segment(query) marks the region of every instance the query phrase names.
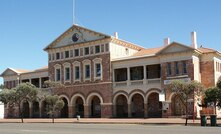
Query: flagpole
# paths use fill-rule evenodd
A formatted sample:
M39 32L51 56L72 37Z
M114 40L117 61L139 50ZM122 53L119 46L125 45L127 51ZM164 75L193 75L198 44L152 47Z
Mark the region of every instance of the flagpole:
M72 15L73 13L72 20L73 18L72 22L73 24L77 23L75 21L76 16L75 18L75 0L72 0L72 2L73 6L72 4L73 8Z

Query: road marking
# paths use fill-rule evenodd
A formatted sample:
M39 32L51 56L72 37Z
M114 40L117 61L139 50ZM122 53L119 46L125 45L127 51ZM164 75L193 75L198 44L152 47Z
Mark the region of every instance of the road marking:
M23 132L27 132L40 133L45 133L49 131L47 131L35 130L20 130Z

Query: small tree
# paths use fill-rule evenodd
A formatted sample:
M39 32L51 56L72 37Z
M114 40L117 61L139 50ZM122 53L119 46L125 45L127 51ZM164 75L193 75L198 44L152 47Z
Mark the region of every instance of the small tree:
M214 108L214 114L216 114L216 107L219 106L220 106L219 97L221 92L219 88L217 87L212 87L208 89L205 91L204 104L205 102L206 106L213 106Z
M55 113L60 111L64 106L64 104L63 100L59 99L59 97L55 94L57 94L57 90L60 89L64 89L65 87L65 85L64 85L59 82L51 81L52 80L48 80L44 82L44 85L49 88L50 92L50 95L47 95L45 99L47 104L49 108L47 109L47 113L52 117L52 121L54 124L54 119Z
M1 91L0 95L0 99L4 104L8 104L10 107L14 107L18 106L19 112L19 116L21 119L22 124L23 122L23 110L21 108L21 102L26 101L26 102L28 101L32 101L36 99L37 93L37 88L33 85L29 83L22 83L20 84L14 88L12 89L5 89L2 91Z
M54 123L54 119L55 115L56 112L60 112L60 111L64 106L64 101L60 99L57 95L49 95L51 96L47 96L45 99L48 106L48 110L47 108L48 113L52 118L52 123Z
M186 118L185 125L187 125L188 119L188 115L189 111L188 106L188 100L195 99L195 96L201 96L203 92L204 88L202 84L198 82L194 81L189 82L189 83L178 80L174 81L172 81L171 84L170 84L165 88L167 89L174 93L176 94L174 95L177 95L183 104L185 108L185 112Z

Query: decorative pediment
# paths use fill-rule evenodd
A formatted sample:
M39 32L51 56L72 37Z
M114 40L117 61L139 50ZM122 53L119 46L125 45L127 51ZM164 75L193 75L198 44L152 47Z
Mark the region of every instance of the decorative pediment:
M160 54L175 53L183 52L193 50L195 49L193 48L176 42L172 42L172 43L165 47L160 51L156 54Z
M45 50L53 48L57 48L65 46L77 44L87 42L93 41L106 38L111 36L101 33L91 30L88 29L77 25L74 25L66 31L56 39L43 50Z

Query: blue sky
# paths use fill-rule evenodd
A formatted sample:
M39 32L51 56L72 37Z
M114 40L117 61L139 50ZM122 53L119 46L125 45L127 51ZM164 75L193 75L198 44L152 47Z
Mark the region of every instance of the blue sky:
M115 32L118 32L120 38L140 45L149 48L161 46L165 37L170 37L171 41L176 41L190 46L190 31L197 31L198 40L198 44L221 51L221 1L219 0L76 0L76 21L79 25L101 32L111 35ZM0 0L0 74L8 67L31 70L47 65L47 53L42 50L45 47L57 37L72 25L72 0ZM3 82L1 77L0 79L0 84Z

